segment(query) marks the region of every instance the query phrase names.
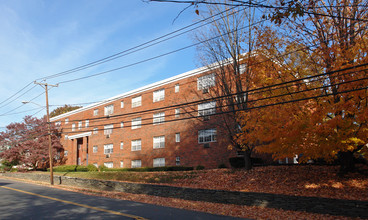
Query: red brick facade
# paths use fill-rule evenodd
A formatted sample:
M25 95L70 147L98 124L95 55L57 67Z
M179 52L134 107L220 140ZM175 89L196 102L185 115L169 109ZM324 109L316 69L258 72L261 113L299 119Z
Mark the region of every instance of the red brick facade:
M222 164L229 166L228 158L235 156L235 152L228 150L229 142L220 127L215 126L216 115L211 115L208 121L201 118L184 119L193 116L198 116L198 102L191 106L179 106L182 104L199 100L206 96L198 87L197 81L198 77L209 74L204 68L200 68L111 98L105 101L78 109L55 117L50 120L60 124L62 132L62 143L67 154L67 164L78 164L85 165L89 164L108 165L112 163L114 168L125 167L131 167L135 164L142 167L163 166L193 166L202 165L208 168L215 168ZM153 118L156 113L164 114L164 122L155 124ZM216 129L216 137L206 135L209 133L199 132L206 129ZM141 96L141 105L137 107L132 106L132 99ZM113 113L106 117L104 108L113 104ZM131 120L141 118L141 127L136 129ZM107 135L104 130L106 125L113 125L112 133ZM160 90L157 94L163 100L154 101L153 93ZM108 148L108 144L112 144L112 153ZM154 139L161 142L154 145ZM200 133L207 137L199 138ZM141 143L141 150L136 144ZM75 130L71 131L74 123ZM97 116L93 113L98 110ZM179 114L176 109L181 109Z

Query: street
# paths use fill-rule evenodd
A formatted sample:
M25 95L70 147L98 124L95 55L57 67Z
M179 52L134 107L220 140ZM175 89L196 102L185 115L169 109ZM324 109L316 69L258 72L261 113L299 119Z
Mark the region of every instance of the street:
M209 219L213 220L222 219L237 219L235 218L215 215L199 212L159 206L129 201L86 195L74 192L66 191L59 189L0 178L0 219L92 219L176 219Z

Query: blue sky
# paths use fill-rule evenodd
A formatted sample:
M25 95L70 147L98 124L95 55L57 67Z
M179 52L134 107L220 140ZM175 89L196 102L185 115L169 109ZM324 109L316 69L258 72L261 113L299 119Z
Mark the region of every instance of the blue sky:
M0 102L0 127L4 127L10 123L21 121L25 115L34 115L40 117L45 114L45 109L38 113L41 109L37 105L30 103L24 105L20 102L30 100L39 105L45 106L45 94L39 95L45 90L40 86L30 85L22 92L5 102L4 101L34 80L80 66L128 49L193 23L198 18L193 9L186 10L175 20L178 14L184 9L185 5L164 3L146 3L140 0L110 1L84 0L72 1L13 0L0 2ZM57 105L83 103L102 100L125 92L193 69L199 66L195 54L195 48L190 48L158 59L106 74L86 79L63 84L49 91L49 105ZM133 63L175 50L193 43L190 33L181 36L157 45L86 70L47 80L46 83L52 84L101 72ZM52 106L50 110L58 107ZM23 92L27 93L19 97Z

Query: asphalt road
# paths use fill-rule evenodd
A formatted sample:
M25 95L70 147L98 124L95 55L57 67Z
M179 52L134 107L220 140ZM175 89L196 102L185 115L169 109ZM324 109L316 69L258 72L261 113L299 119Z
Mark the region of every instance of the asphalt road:
M173 219L178 220L183 219L188 220L195 220L204 219L213 220L238 219L230 217L214 215L201 212L191 211L154 205L122 200L86 195L82 194L49 187L26 183L0 178L0 220L11 219L11 220L20 219L111 219Z

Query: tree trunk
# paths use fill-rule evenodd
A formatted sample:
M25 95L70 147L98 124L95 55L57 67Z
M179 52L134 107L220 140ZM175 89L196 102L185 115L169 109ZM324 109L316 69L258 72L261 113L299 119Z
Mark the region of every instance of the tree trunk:
M251 153L249 151L245 151L244 154L244 159L245 167L244 165L245 170L251 170L253 166L251 159Z
M338 155L340 165L340 169L339 174L342 175L346 174L350 172L354 172L355 170L355 164L353 152L349 151L345 151L347 152L339 152Z

